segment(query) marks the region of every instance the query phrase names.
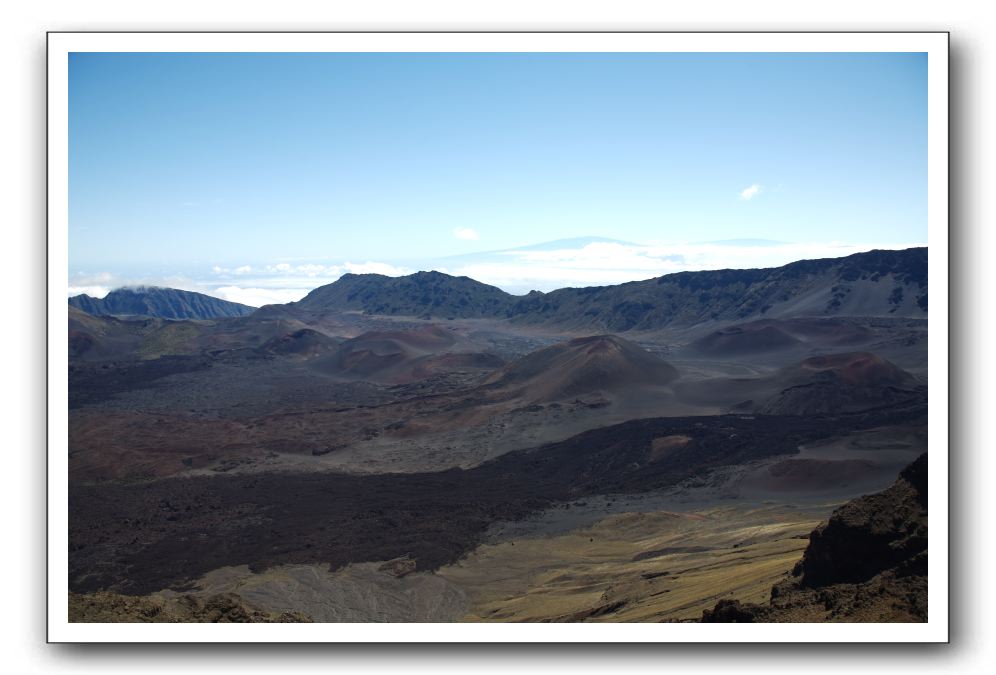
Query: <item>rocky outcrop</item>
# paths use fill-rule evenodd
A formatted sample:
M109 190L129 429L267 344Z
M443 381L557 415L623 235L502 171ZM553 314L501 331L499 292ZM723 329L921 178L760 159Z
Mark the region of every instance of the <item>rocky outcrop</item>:
M799 566L802 585L809 588L819 588L838 583L861 583L888 569L899 568L907 572L926 573L927 527L927 458L925 453L902 472L898 481L885 491L853 500L835 511L829 520L811 534L810 543Z
M768 608L750 603L742 603L738 600L723 599L719 601L712 610L704 610L702 619L702 623L753 623L766 621L769 613Z
M922 622L927 620L927 457L926 452L903 471L894 485L882 492L857 498L836 510L827 522L812 532L809 545L789 579L773 587L769 604L761 605L725 600L703 613L702 622Z
M69 598L69 621L74 622L99 623L303 623L312 621L300 612L266 612L250 608L236 593L222 593L204 597L191 594L167 597L162 595L128 596L107 592L84 594L70 592Z

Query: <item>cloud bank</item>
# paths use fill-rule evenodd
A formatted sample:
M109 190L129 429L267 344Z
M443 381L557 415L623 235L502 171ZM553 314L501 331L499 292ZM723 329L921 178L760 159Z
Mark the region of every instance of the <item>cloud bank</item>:
M300 262L295 264L284 262L255 266L245 265L229 269L217 265L212 269L214 279L203 282L206 290L199 291L227 300L257 307L269 304L293 302L301 299L314 288L334 282L346 273L361 274L379 274L387 276L400 276L417 271L383 262L369 261L362 263L347 262L339 264L329 264L314 262Z

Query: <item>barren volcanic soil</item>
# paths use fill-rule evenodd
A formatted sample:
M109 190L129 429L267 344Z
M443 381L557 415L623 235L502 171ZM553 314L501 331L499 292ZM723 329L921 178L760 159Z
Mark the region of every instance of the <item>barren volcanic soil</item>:
M802 557L806 534L843 501L886 486L897 470L926 449L926 323L910 299L895 316L750 316L660 327L655 309L624 335L600 334L636 310L613 306L613 320L574 318L566 323L495 317L491 291L462 282L471 311L447 319L422 319L392 304L380 315L361 307L326 309L321 292L305 303L266 307L249 316L191 321L95 316L70 308L69 423L69 587L74 621L682 621L695 619L722 599L757 603ZM414 275L409 301L421 303L424 287L450 283L440 275ZM384 279L347 278L372 298ZM540 310L549 299L527 296L522 307ZM802 304L825 307L822 290Z

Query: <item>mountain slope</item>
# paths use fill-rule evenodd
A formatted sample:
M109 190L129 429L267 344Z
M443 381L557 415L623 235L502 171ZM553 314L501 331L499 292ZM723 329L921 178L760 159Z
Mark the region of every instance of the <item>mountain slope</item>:
M799 346L803 343L779 326L754 322L729 326L702 337L688 345L688 351L694 354L717 357L734 356L786 350Z
M426 326L418 329L406 331L371 331L344 341L334 354L320 361L317 367L323 372L345 381L359 381L398 384L417 380L425 367L434 358L452 352L458 341L457 335L438 326Z
M690 404L713 405L720 409L776 415L836 414L899 404L915 404L925 396L925 387L915 376L876 354L868 352L845 352L813 356L761 377L710 379L687 382L678 387L680 398Z
M295 309L312 312L359 310L372 314L418 316L428 314L434 317L488 317L503 316L514 302L515 297L501 290L466 277L455 277L431 270L401 277L392 277L376 274L346 274L334 283L315 289L299 302L289 304Z
M840 258L801 261L771 269L727 270L676 273L649 280L604 287L562 289L545 294L535 293L518 300L511 314L516 321L527 323L554 324L571 328L596 327L612 331L651 330L669 326L688 326L711 320L741 320L751 317L820 316L828 315L877 316L925 316L927 309L927 248L916 248L900 251L873 251Z
M741 321L748 318L778 318L794 316L878 316L923 317L927 314L927 248L873 251L840 258L801 261L777 268L686 272L612 286L561 289L547 293L535 292L519 297L466 277L455 277L438 272L422 272L402 277L347 274L334 283L316 289L300 302L267 307L266 311L315 314L355 311L384 315L509 319L519 323L594 332L618 332L632 330L654 330L670 326L689 326L708 321Z
M852 352L810 357L796 366L783 369L776 378L785 388L762 404L758 411L765 414L796 415L821 414L864 409L919 399L923 395L914 376L875 354L864 352Z
M512 391L522 390L532 401L554 401L596 393L633 392L640 388L668 385L679 377L678 372L672 365L631 342L613 335L601 335L576 339L544 348L514 361L496 373L485 383L485 387Z
M94 315L135 316L149 316L170 319L203 319L245 316L254 312L255 308L237 303L221 300L204 294L176 289L156 287L137 287L135 288L123 288L112 291L102 299L94 298L85 294L68 298L69 305Z

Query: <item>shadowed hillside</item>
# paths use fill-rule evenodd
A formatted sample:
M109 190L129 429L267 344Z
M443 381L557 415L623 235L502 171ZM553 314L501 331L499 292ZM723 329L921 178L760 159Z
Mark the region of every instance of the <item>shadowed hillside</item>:
M667 326L688 326L712 320L734 321L757 317L844 315L924 316L927 308L927 248L914 248L901 251L873 251L840 258L801 261L776 268L764 269L685 272L613 286L558 290L545 294L532 294L516 303L511 314L517 321L575 327L600 327L610 331L651 330Z
M779 378L790 385L760 406L759 411L768 414L816 414L860 409L916 399L920 394L916 377L877 355L865 352L854 352L810 357L796 366L784 369Z
M401 277L392 277L376 274L345 274L336 282L315 289L299 302L284 306L309 313L319 313L331 311L360 310L370 314L421 316L428 314L433 318L460 317L487 317L504 316L512 305L515 297L501 290L466 277L455 277L432 270Z
M397 384L409 383L449 370L482 369L486 371L502 366L504 361L494 355L473 351L474 347L452 332L434 324L406 331L370 331L342 342L334 353L316 363L316 369L341 381L358 381Z
M794 337L779 326L771 325L758 325L762 322L751 322L753 323L731 326L711 333L697 340L687 347L690 352L707 356L736 356L789 349L800 345L801 341Z
M630 341L611 335L604 335L576 339L539 350L515 361L493 375L486 384L498 389L521 390L533 401L551 401L579 396L595 392L620 392L646 386L667 385L678 378L678 372L674 367Z
M925 386L915 376L876 354L868 352L846 352L811 357L761 377L747 378L726 378L678 383L679 396L684 400L701 405L715 405L724 410L783 415L829 414L867 409L886 405L911 404L925 399Z
M199 293L168 288L153 287L120 288L110 292L102 300L84 294L69 298L69 305L94 315L133 316L147 316L170 319L203 319L245 316L255 311L253 307L223 300Z

